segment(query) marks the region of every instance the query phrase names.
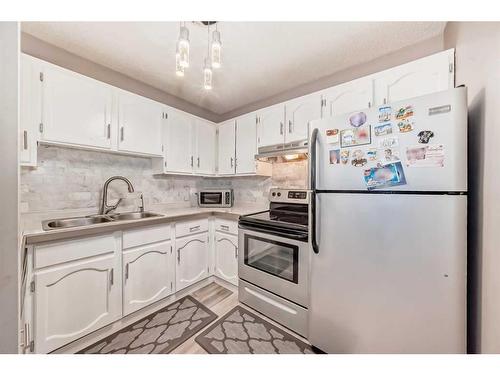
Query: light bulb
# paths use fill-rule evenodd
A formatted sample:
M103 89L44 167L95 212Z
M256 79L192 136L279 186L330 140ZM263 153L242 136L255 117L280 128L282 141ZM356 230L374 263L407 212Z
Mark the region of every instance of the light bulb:
M183 25L180 29L180 33L178 43L179 56L180 64L183 68L187 68L189 65L189 51L190 47L189 38L189 30L184 26Z
M183 77L184 75L184 66L183 68L180 64L180 54L177 52L175 56L176 71L176 75L180 77Z
M212 63L212 67L218 69L216 68L220 68L221 64L221 44L220 33L218 30L214 30L212 36L211 53Z
M205 64L203 72L204 82L204 88L207 90L211 90L212 88L212 70L211 66L210 61L207 57L205 60Z

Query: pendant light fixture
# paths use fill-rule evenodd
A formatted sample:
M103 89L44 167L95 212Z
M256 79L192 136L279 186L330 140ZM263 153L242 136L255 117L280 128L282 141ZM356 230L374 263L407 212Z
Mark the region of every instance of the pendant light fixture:
M181 23L178 44L179 61L179 65L184 68L189 67L189 56L190 48L189 35L189 31L187 27Z
M205 59L204 63L203 76L203 81L204 87L207 91L212 89L212 83L213 77L212 66L210 56L210 25L208 25L207 28L208 33L207 34L207 56Z
M216 69L220 68L221 66L221 40L220 33L217 28L217 22L215 25L215 30L213 31L212 38L211 53L211 57L212 67Z

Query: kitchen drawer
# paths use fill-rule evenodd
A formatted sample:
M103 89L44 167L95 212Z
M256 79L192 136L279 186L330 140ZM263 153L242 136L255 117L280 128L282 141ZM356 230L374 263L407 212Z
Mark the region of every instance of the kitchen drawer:
M164 224L160 225L157 225L124 231L123 234L123 243L122 247L125 249L143 245L146 244L163 241L167 240L171 238L171 231L170 224Z
M308 317L308 310L304 308L256 286L246 282L240 278L239 283L239 301L247 305L279 323L304 337L307 337L308 331L308 327L307 323Z
M118 240L117 235L109 234L101 236L86 237L48 243L34 246L34 266L36 269L49 266L71 261L108 253L112 253L118 248Z
M198 220L195 220L176 223L176 237L182 237L187 235L199 233L203 232L208 231L208 219L202 219Z
M238 234L238 222L235 220L230 220L226 219L216 218L215 221L215 230L221 232L228 233L236 235Z

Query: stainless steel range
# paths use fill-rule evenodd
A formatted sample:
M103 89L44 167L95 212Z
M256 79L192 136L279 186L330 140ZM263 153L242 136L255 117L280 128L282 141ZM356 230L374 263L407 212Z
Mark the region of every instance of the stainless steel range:
M266 315L303 336L307 336L307 311L309 300L308 289L310 249L308 239L308 217L310 192L305 190L272 189L269 196L270 202L270 208L266 211L240 217L239 224L239 248L238 265L239 279L239 301Z

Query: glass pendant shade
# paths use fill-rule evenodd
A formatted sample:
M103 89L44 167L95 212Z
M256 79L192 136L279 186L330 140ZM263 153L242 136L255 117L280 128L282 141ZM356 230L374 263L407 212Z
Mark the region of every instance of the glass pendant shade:
M184 76L184 67L180 65L180 55L178 51L178 49L175 56L176 74L177 76L182 77Z
M221 44L220 33L218 30L214 30L212 36L211 52L212 66L214 68L220 68L221 64Z
M178 41L179 63L183 68L185 68L189 67L189 51L190 47L189 38L189 31L186 26L181 26L180 31L179 39Z
M207 90L211 90L212 89L212 85L213 75L212 68L210 62L211 61L207 58L206 57L203 73L204 88Z

